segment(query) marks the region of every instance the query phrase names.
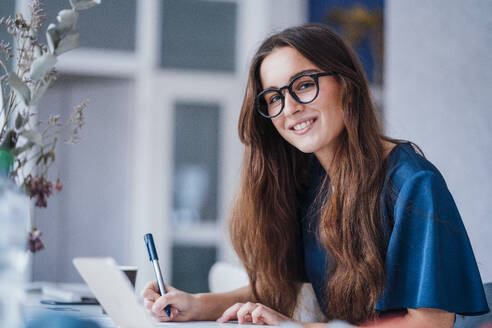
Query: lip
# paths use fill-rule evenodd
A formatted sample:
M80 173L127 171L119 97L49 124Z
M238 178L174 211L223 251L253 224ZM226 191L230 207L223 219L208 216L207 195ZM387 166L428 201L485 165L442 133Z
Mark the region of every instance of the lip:
M317 121L317 117L307 117L309 118L304 118L297 121L296 122L289 125L288 129L298 135L302 135L308 132L313 126L316 122ZM309 120L313 120L313 122L309 125L303 129L299 130L295 130L294 127L295 126L304 122L309 121Z
M295 125L311 120L317 120L317 117L313 117L315 116L311 117L308 117L300 119L295 122L288 125L288 129L291 130L293 130Z

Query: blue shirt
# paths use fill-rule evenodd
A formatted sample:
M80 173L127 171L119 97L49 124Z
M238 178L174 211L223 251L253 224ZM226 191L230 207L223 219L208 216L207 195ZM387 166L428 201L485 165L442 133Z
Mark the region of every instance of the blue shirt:
M410 143L401 143L394 147L385 160L387 170L382 193L382 221L387 237L387 250L385 256L385 287L382 295L376 305L376 310L387 311L421 307L434 308L465 315L483 314L489 311L476 261L463 223L454 201L441 174L430 162L415 152ZM326 309L326 301L325 288L328 270L327 253L316 238L316 229L319 218L319 211L312 205L326 173L318 161L313 156L310 187L300 207L304 253L305 277L312 285L322 311Z

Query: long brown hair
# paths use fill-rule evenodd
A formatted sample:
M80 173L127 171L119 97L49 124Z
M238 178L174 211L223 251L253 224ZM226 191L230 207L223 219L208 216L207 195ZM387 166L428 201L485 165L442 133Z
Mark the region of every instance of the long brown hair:
M345 128L337 140L337 147L322 190L330 190L321 203L318 236L330 257L330 261L326 290L327 307L325 311L329 319L338 318L354 323L358 323L376 317L375 305L384 288L384 245L381 222L381 192L384 179L384 153L381 130L369 93L367 80L357 57L338 35L325 25L317 24L308 24L287 29L270 37L263 42L252 61L245 95L239 119L239 137L246 147L242 167L241 183L231 212L230 231L233 245L248 273L254 296L259 301L289 316L293 314L302 278L303 266L303 251L299 213L300 198L305 191L309 164L308 156L286 142L275 129L271 121L260 116L255 110L254 103L255 97L261 90L260 67L264 58L278 47L291 46L323 71L334 71L342 90L342 109Z

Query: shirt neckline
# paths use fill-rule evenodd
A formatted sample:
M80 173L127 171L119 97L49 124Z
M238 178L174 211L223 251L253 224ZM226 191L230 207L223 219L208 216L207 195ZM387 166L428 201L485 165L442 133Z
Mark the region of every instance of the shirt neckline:
M401 148L401 146L405 146L410 145L410 142L404 141L406 142L401 142L397 143L389 153L384 159L383 161L386 162L392 158L396 152L397 149Z

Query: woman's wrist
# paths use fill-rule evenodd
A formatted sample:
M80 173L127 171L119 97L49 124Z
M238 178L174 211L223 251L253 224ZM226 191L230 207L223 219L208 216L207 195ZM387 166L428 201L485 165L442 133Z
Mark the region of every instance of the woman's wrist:
M252 301L251 298L249 286L247 287L243 287L233 291L221 293L206 293L192 294L193 302L192 300L193 308L193 316L194 320L204 321L217 320L223 313L228 308L238 302L243 302Z
M207 314L208 314L210 309L207 309L207 306L206 293L200 293L198 294L192 294L192 302L193 320L199 321L210 320L212 320L210 318L206 318Z
M196 294L192 294L193 300L193 316L194 320L199 321L213 321L220 317L220 316L227 306L223 305L224 301L220 294L206 293L200 293Z

